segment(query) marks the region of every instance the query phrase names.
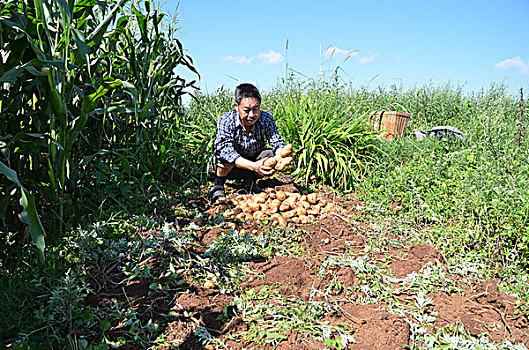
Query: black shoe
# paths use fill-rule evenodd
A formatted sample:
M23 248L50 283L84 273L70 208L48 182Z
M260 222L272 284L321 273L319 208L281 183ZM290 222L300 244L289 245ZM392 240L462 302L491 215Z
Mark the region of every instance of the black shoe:
M226 198L225 194L224 187L220 185L215 185L209 189L209 197L212 204L220 200L222 200Z

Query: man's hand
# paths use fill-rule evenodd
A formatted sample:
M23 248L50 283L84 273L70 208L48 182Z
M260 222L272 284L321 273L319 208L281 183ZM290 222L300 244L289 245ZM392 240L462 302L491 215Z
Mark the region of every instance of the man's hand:
M263 164L266 158L258 161L251 161L246 159L242 157L238 157L235 162L235 165L240 168L250 170L254 172L261 177L265 177L270 176L274 174L274 170L270 167L264 166Z
M266 166L263 164L266 159L266 158L255 162L255 167L253 171L257 173L259 175L263 177L267 177L273 175L274 173L273 168Z

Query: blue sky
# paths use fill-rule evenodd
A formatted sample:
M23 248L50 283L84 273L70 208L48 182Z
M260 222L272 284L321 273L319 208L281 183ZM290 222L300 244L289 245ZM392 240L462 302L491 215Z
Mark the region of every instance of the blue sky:
M371 87L397 85L410 88L430 83L460 85L468 92L489 88L491 83L506 83L511 94L516 94L521 86L529 96L529 0L479 1L399 1L277 0L260 1L218 0L179 0L178 12L180 32L179 37L201 75L199 86L208 94L223 86L231 90L240 82L252 82L265 91L275 86L285 75L287 64L296 71L314 80L324 74L329 75L340 66L340 77L354 87L367 86ZM178 0L169 0L162 6L165 12L173 14Z

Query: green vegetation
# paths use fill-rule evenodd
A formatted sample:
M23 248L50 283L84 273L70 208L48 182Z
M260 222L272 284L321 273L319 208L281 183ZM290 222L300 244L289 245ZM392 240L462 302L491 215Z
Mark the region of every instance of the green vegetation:
M336 312L336 305L322 300L286 298L272 290L242 291L239 284L248 277L244 262L264 257L303 255L300 246L304 233L269 228L251 236L227 229L222 215L207 215L192 201L205 199L206 167L213 142L217 117L233 107L232 92L222 88L210 96L198 92L187 108L182 105L182 95L195 92L194 82L180 78L181 69L198 74L178 37L177 24L147 1L131 4L126 1L0 1L0 205L0 337L3 345L18 349L38 348L105 349L126 344L138 344L144 347L173 346L165 330L174 313L166 307L176 294L210 279L226 293L238 293L233 304L250 323L250 330L231 340L277 345L287 330L300 329L326 345L338 349L354 341L354 334L340 326L324 323L322 314ZM411 308L394 296L394 288L420 288L410 312L415 317L414 344L438 347L478 344L459 327L451 333L426 334L418 331L431 322L426 293L435 290L456 291L456 275L478 278L502 276L502 287L529 301L529 291L521 276L526 276L529 247L529 122L524 109L525 99L508 95L503 85L466 95L460 87L431 84L406 90L400 87L352 88L334 77L328 81L297 81L293 76L270 91L263 91L262 109L272 112L285 139L295 146L293 176L304 186L325 188L365 202L366 222L378 222L367 235L369 245L383 253L395 242L380 233L387 232L419 242L430 242L442 251L449 266L427 265L419 275L396 281L399 287L389 287L383 269L354 255L326 259L318 274L331 281L322 292L325 296L344 289L333 270L347 265L361 279L363 285L361 302L372 303L388 299L397 310ZM392 141L381 141L369 126L368 117L374 110L399 110L411 115L404 138ZM111 294L103 304L88 298L124 281L147 286L149 299L136 309L129 300ZM411 133L414 128L425 130L441 125L457 126L467 137L466 141L430 138L418 142ZM202 226L223 231L206 247L196 241ZM195 336L206 344L215 338L204 328L197 328ZM398 202L401 208L392 210L389 202ZM145 319L146 309L158 317Z

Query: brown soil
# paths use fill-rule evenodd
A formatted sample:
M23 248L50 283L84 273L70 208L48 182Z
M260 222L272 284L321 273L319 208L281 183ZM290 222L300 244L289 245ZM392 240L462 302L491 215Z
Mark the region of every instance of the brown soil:
M326 259L343 255L358 257L367 254L367 239L365 233L368 229L350 218L361 217L359 202L344 200L334 195L323 195L329 200L339 204L342 210L319 219L315 224L297 226L304 231L301 254L294 256L274 256L260 262L251 262L247 265L252 272L241 286L242 291L252 289L258 291L265 286L274 289L286 298L301 298L305 300L321 300L322 296L314 292L325 288L333 279L342 287L334 289L328 296L336 309L322 319L332 325L344 325L349 329L353 329L356 344L349 344L349 349L397 349L410 346L410 326L404 317L390 313L386 304L364 304L355 302L357 295L351 292L358 286L360 279L350 267L333 267L333 276L319 276L320 267ZM113 297L135 303L140 311L150 314L173 311L173 319L165 325L166 338L179 344L178 349L214 349L214 345L201 345L194 332L199 325L204 326L214 336L223 340L231 349L322 349L328 347L322 341L317 341L300 330L288 330L284 335L284 339L275 345L244 343L229 337L249 331L251 324L239 316L233 305L234 296L223 295L218 289L207 290L191 283L182 285L175 293L170 305L159 305L157 309L141 310L144 301L154 296L148 288L152 280L111 289L103 288L105 293L90 296L89 305L103 304ZM462 324L471 335L486 333L491 340L498 342L507 339L529 345L529 321L525 316L517 317L515 313L516 300L498 289L496 281L477 282L469 289L466 281L463 296L439 291L427 294L433 301L432 314L437 313L434 329ZM389 248L389 262L378 265L394 277L403 278L413 272L419 272L424 265L430 262L444 264L444 259L439 250L427 244L409 245L402 241L403 248ZM220 228L208 228L203 222L203 229L195 234L203 246L208 245L224 231ZM290 191L305 191L291 183L270 182L262 184ZM215 215L223 209L222 205L209 207L202 202L195 202L206 214ZM263 229L255 223L246 223L238 226L250 234ZM401 298L411 300L411 296L405 295ZM119 291L124 289L126 296Z

